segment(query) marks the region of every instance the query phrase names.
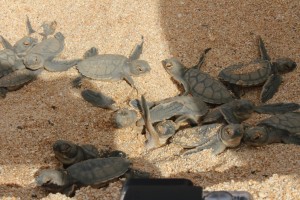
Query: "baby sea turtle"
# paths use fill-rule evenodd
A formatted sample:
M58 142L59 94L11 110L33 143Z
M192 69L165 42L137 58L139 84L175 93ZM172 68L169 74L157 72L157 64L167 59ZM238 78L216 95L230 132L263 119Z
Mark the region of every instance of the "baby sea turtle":
M183 96L174 96L176 97L172 97L156 102L152 103L150 110L151 122L153 123L161 121L172 118L173 117L179 117L174 121L179 125L182 121L186 121L188 120L192 122L194 124L198 124L198 119L203 116L207 113L209 109L207 105L203 102L201 97ZM137 121L137 126L142 126L145 124L143 118L142 118ZM131 103L131 104L135 104L135 103L134 99Z
M283 73L293 71L297 66L295 62L288 58L279 58L272 62L267 52L263 40L259 36L259 44L258 44L260 52L260 59L251 62L246 64L239 64L230 66L222 70L219 74L219 79L220 79L226 82L240 86L251 86L260 85L264 83L262 91L260 96L261 102L265 102L273 97L282 81L282 77L277 73L279 72ZM243 69L252 69L251 72L243 72Z
M147 129L146 134L147 141L146 139L145 146L147 150L149 150L157 148L162 146L166 144L170 137L175 134L176 129L177 131L177 126L173 121L169 120L165 120L155 125L155 128L152 124L151 114L148 107L145 97L142 95L140 104L142 108L142 115L145 123L146 131Z
M212 154L216 155L221 153L228 147L232 148L237 147L240 143L243 136L244 130L243 125L239 124L233 124L225 125L221 123L216 123L194 127L184 129L179 131L172 137L171 142L175 144L179 145L185 149L189 149L184 152L184 155L195 153L203 150L212 148L213 150Z
M131 110L127 108L123 108L118 110L113 114L113 122L115 127L118 128L123 128L128 127L135 123L136 123L137 119L137 112L133 110Z
M296 144L300 145L300 112L290 112L283 114L279 115L275 115L260 122L254 127L249 128L245 130L244 139L245 143L255 146L259 146L267 144L275 143L279 143Z
M93 105L97 107L104 108L102 109L116 110L118 109L116 105L114 104L116 103L112 98L107 96L104 94L103 93L88 89L87 90L83 90L81 93L82 97L87 101Z
M121 157L110 157L108 158L103 158L91 159L77 163L71 166L64 170L56 170L48 169L41 171L39 175L36 178L36 184L41 187L49 191L54 193L59 192L68 196L75 196L75 190L81 187L87 186L100 187L109 181L113 179L117 178L121 176L127 172L130 166L130 162L126 159Z
M81 145L77 145L70 141L62 140L57 140L53 145L53 150L56 158L66 167L85 160L89 159L98 158L100 157L100 153L96 147L92 145L88 144Z
M138 60L142 52L143 42L143 36L142 38L142 42L136 46L128 58L122 55L114 54L98 54L98 50L94 47L87 51L84 56L84 60L83 60L77 64L77 68L80 73L85 77L97 80L108 81L116 81L124 79L134 88L136 88L133 80L130 76L138 76L145 73L150 71L150 66L146 61L142 60ZM78 79L82 78L80 76L76 81L79 83Z
M162 65L166 70L175 80L183 85L185 91L183 95L191 94L193 96L197 97L201 97L204 102L215 104L221 104L229 102L233 100L234 98L233 94L229 91L227 89L219 80L215 79L208 74L201 71L200 68L204 62L206 53L210 50L210 48L205 50L201 56L199 61L197 65L191 68L187 68L180 63L176 58L172 58L168 59L162 61Z
M63 51L64 47L64 40L65 38L62 33L58 32L54 35L54 37L46 39L41 42L37 44L29 50L24 58L24 63L26 67L27 68L31 70L35 70L43 68L47 69L49 71L65 71L76 64L79 60L62 61L54 60L53 59L57 56Z
M232 123L234 124L238 124L249 118L250 118L251 114L254 112L265 114L279 114L289 112L300 109L300 105L295 103L280 103L268 104L256 106L250 100L242 99L237 99L219 106L209 111L209 113L205 115L202 121L202 123L212 123L217 122L222 119L224 119L228 124Z

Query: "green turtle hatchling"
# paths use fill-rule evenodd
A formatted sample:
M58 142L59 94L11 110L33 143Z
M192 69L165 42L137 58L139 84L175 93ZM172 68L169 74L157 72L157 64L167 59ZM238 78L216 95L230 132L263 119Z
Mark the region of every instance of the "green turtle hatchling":
M246 64L239 64L230 66L220 71L219 75L219 79L228 83L240 86L252 86L264 84L260 96L261 102L265 102L270 99L271 99L278 89L282 81L282 79L278 72L284 73L289 72L295 69L297 65L294 61L288 58L279 58L272 62L267 52L263 40L259 36L259 41L260 59L251 62ZM247 69L251 71L249 72L242 71Z
M144 96L142 95L140 104L142 109L142 115L145 123L146 133L146 137L147 139L145 143L145 148L148 150L154 149L162 146L166 144L170 137L174 135L178 127L177 126L172 120L165 120L158 123L154 126L152 124L151 114L146 100Z
M215 155L222 153L226 148L231 147L229 148L237 147L240 143L243 136L244 130L244 126L240 124L233 124L225 125L221 123L216 123L194 127L188 128L181 130L177 131L175 135L172 137L171 142L175 144L179 145L185 149L189 149L184 152L184 155L195 153L201 151L205 149L211 149L212 147L213 152L211 152Z
M87 101L93 105L97 107L104 108L102 109L116 110L118 109L116 105L114 104L116 103L112 98L107 96L104 94L103 93L88 89L87 90L83 90L81 93L82 97Z
M98 54L98 50L94 47L87 51L84 56L83 60L77 64L77 68L80 73L85 77L92 79L104 81L116 81L124 79L134 88L136 88L133 80L130 76L138 76L145 73L150 71L150 67L148 63L143 60L139 60L139 58L142 53L143 41L142 37L142 42L136 46L128 58L122 55L114 54ZM79 77L73 81L75 86L79 87L81 82L80 79L83 77Z
M253 146L259 146L274 143L280 143L295 144L300 145L300 112L290 112L284 114L276 115L261 121L256 126L252 127L246 129L243 139L244 142Z
M293 111L299 109L300 105L295 103L277 103L261 105L255 106L250 100L242 99L237 99L219 106L209 111L203 118L202 122L203 124L208 123L212 123L220 121L222 119L224 119L228 124L232 123L234 124L238 124L249 118L253 112L267 114L280 114Z
M65 38L62 33L58 32L52 38L48 38L37 44L30 49L26 54L23 60L26 67L27 68L31 70L35 70L43 68L47 69L49 71L66 71L80 61L79 59L72 60L66 61L58 60L54 60L54 58L60 54L63 51L64 47L64 42Z
M197 65L191 68L187 68L180 63L180 61L175 58L166 59L162 61L162 65L166 70L175 80L183 85L185 91L183 95L191 94L193 96L197 97L201 97L204 102L215 104L221 104L229 102L233 100L234 98L233 94L222 84L219 80L215 79L208 74L201 71L200 68L204 62L206 53L210 50L210 48L205 50L200 59Z
M118 110L113 114L113 122L115 127L118 128L123 128L128 127L136 123L137 119L137 112L133 110L131 110L127 108L123 108Z
M101 156L99 151L98 150L95 146L89 144L79 145L72 143L74 142L63 140L58 140L52 145L55 156L63 165L65 167L75 164L75 163L83 161L89 159L98 158Z
M198 120L207 113L209 109L207 105L201 100L203 99L199 97L187 96L174 96L176 97L171 97L157 102L151 103L148 102L148 104L151 104L150 112L151 118L151 122L154 123L169 119L173 117L177 117L175 122L179 127L181 122L186 121L190 121L194 124L198 124ZM136 126L143 126L145 123L143 117L137 121ZM136 100L132 100L130 103L133 107L138 107Z
M41 187L50 192L54 193L59 192L66 195L71 197L75 195L75 190L81 187L88 186L96 187L100 187L109 181L117 178L121 176L126 173L129 169L130 163L127 159L120 157L110 157L108 158L103 158L91 159L80 162L73 165L64 170L56 170L50 169L42 170L36 178L36 184Z

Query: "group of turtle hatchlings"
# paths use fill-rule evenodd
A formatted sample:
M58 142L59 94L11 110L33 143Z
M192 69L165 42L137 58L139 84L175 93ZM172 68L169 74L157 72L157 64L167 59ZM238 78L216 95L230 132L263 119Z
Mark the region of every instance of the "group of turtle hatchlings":
M145 148L149 150L158 148L171 142L182 147L182 154L186 155L206 149L212 149L212 153L216 155L221 153L228 147L238 147L242 142L255 146L281 142L300 145L300 112L295 112L300 106L296 103L282 103L264 104L277 92L282 80L280 73L290 72L296 68L296 63L288 58L280 58L272 61L266 50L263 40L259 36L258 43L260 58L246 64L238 64L227 67L220 72L217 79L200 70L210 49L204 49L196 66L187 68L176 58L167 59L162 61L162 65L172 78L183 86L184 91L181 95L154 102L147 102L143 94L140 99L132 99L129 104L132 108L119 108L113 99L100 92L92 90L83 90L81 94L84 99L95 106L113 111L113 120L116 128L122 128L134 125L139 126L145 126L146 132ZM116 81L125 79L133 89L137 89L131 76L138 76L150 72L150 65L145 61L139 59L144 43L143 39L137 44L128 57L115 54L99 54L97 49L93 47L86 52L82 59L66 60L58 60L54 59L64 50L64 35L59 32L55 33L56 21L42 23L43 32L38 34L44 36L40 42L31 35L35 32L27 16L26 26L27 30L27 35L12 45L0 35L0 41L4 49L0 51L0 96L5 97L8 91L16 90L35 79L43 69L55 72L65 71L75 66L81 75L72 82L74 87L80 87L83 78L105 81ZM78 188L89 185L94 186L101 186L110 180L121 176L130 171L130 163L125 154L119 151L110 152L100 152L92 145L77 145L69 141L57 140L53 146L55 157L63 164L63 168L55 170L47 169L40 172L36 179L36 184L51 192L60 192L69 196L73 196ZM256 86L263 85L260 96L261 105L255 105L249 100L240 98L242 87ZM250 117L253 112L273 115L259 122L254 126L244 123ZM143 117L138 119L138 110Z

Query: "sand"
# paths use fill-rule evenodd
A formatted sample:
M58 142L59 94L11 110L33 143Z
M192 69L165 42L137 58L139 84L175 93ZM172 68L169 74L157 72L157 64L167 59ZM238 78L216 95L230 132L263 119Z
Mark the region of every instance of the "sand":
M79 144L91 143L100 149L109 148L122 150L127 153L135 168L150 172L155 177L188 177L197 185L202 186L207 190L242 190L250 192L255 199L300 199L300 146L282 144L274 144L258 148L243 146L235 149L230 149L217 156L213 156L209 150L183 157L179 155L180 149L174 143L147 153L144 148L145 137L141 133L142 129L135 126L123 129L112 128L111 117L113 112L92 106L80 97L81 90L87 88L94 88L114 98L119 107L128 107L128 99L140 98L125 81L110 82L92 81L83 83L83 89L72 88L70 83L79 73L73 68L65 72L55 73L44 71L36 80L17 91L9 93L6 98L0 100L1 113L0 128L0 199L68 199L64 195L48 193L35 186L34 179L39 169L60 167L52 151L52 143L58 139L70 140ZM144 50L141 58L148 61L151 66L151 72L143 76L133 78L140 94L144 94L149 101L159 100L179 94L180 89L162 67L161 60L174 56L179 58L187 67L195 65L202 51L208 47L212 48L202 69L215 77L222 68L233 64L247 62L258 58L257 37L261 35L271 58L288 57L300 64L300 0L275 1L271 0L262 1L256 0L242 2L233 0L227 1L158 0L140 1L129 0L123 1L57 1L27 1L2 1L0 16L0 34L13 43L26 34L25 23L27 14L34 28L38 28L44 21L57 20L57 30L66 36L66 46L60 58L65 59L81 58L85 51L94 45L102 53L112 53L128 55L136 43L140 41L141 34L145 37ZM294 72L283 75L283 83L278 92L269 102L299 102L300 93L299 80L300 71L298 67ZM107 188L95 189L88 187L78 190L74 199L118 199L122 181L117 181L110 184ZM244 97L253 100L257 105L261 87L248 89ZM268 115L254 115L246 122L253 124Z

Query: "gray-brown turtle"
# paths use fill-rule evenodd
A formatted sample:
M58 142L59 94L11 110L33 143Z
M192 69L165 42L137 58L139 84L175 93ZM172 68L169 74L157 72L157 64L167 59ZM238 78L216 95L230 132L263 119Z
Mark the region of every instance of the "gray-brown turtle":
M263 40L259 36L259 44L258 44L261 58L246 64L240 64L229 66L222 70L219 74L219 79L228 83L240 86L250 86L263 85L262 91L260 96L261 102L265 102L273 97L273 96L277 91L282 81L282 79L279 73L289 72L295 69L297 65L294 61L288 58L279 58L272 62L266 50ZM250 69L250 72L245 72L242 70L248 70Z
M212 124L204 125L180 130L172 137L171 142L175 144L179 145L185 149L189 150L184 151L184 155L195 153L201 151L205 149L213 149L212 153L215 155L222 153L226 148L230 148L237 147L241 142L244 132L244 126L240 124L233 124L225 125L221 123L216 123Z
M101 156L99 151L98 150L95 146L89 144L79 145L72 143L74 142L63 140L57 140L53 145L52 147L56 158L62 163L64 167L66 167L85 160L89 159L98 158Z
M251 116L253 112L264 114L280 114L289 112L297 110L300 108L300 105L296 103L277 103L261 105L255 106L254 103L249 100L243 99L237 99L219 106L209 111L203 118L202 123L214 123L219 121L222 120L229 124L231 123L236 124L238 124L246 120Z
M280 143L295 144L300 145L300 112L291 112L279 115L275 115L260 122L255 126L250 128L246 128L244 136L243 141L248 144L255 146L259 146L269 144L276 143Z
M162 65L166 70L175 80L183 85L185 91L183 95L191 94L193 96L197 97L201 97L203 101L208 103L215 104L221 104L229 102L233 100L234 98L233 94L222 84L219 80L215 79L208 74L201 71L200 68L204 62L206 53L210 50L210 48L205 50L201 56L197 65L191 68L187 68L181 64L179 60L175 58L166 59L162 61Z
M65 38L62 33L58 32L53 36L55 37L48 38L37 44L30 49L26 54L23 60L26 67L27 68L31 70L35 70L39 69L44 68L49 71L66 71L80 61L80 59L70 60L69 61L55 60L53 59L57 56L63 51L64 47L64 42Z
M145 123L146 133L146 137L145 148L148 150L154 149L162 146L166 144L170 138L170 137L174 135L178 127L177 126L172 120L166 120L159 122L153 126L152 122L151 115L147 102L144 96L142 95L140 104L142 108L142 115Z
M151 103L149 101L148 104L151 104L150 111L151 119L152 123L160 122L161 121L172 118L172 117L176 117L175 123L179 126L181 122L185 121L189 121L193 124L198 124L199 119L207 113L209 109L207 105L203 102L201 97L185 96L174 96L176 97L171 97L163 100ZM145 123L143 117L137 121L136 126L143 126ZM130 103L134 106L139 106L134 104L137 102L133 99Z
M47 169L40 172L36 179L36 184L41 187L50 192L56 193L58 192L70 197L75 195L75 190L85 186L100 187L109 181L117 178L121 176L126 173L129 169L130 163L127 159L120 157L111 157L107 158L103 158L91 159L77 163L71 166L64 170L57 170Z
M92 79L104 81L118 81L124 79L134 88L136 88L133 80L131 76L138 76L146 73L150 71L149 63L143 60L139 60L139 58L142 53L143 41L142 37L142 42L135 47L128 58L122 55L114 54L98 54L98 50L94 47L87 51L84 56L83 60L77 64L77 68L80 73L85 77ZM79 86L81 77L74 80L74 82L77 87Z

